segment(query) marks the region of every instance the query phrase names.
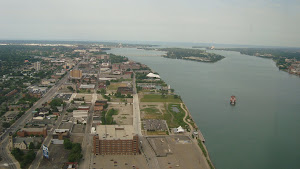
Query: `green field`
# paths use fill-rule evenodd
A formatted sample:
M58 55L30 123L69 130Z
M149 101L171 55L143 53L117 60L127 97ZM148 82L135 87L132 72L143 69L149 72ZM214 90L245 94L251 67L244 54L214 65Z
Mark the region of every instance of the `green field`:
M168 112L168 113L165 114L165 118L164 118L167 122L169 127L172 128L173 128L177 127L182 126L184 129L187 124L183 121L184 115L185 117L185 112L181 109L180 104L168 104L167 108ZM176 108L180 111L178 112L174 112L172 109L172 107L178 107Z
M179 103L183 102L178 98L174 99L174 96L172 95L167 95L163 97L160 95L144 95L144 96L141 100L141 102L166 102Z
M120 87L127 87L127 84L125 83L111 83L108 87L107 89L110 90L117 90L119 86Z

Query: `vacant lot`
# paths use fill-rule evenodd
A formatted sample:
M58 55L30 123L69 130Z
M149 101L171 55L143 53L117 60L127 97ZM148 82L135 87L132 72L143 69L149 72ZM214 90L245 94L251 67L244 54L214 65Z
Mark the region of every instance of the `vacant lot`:
M110 104L108 108L109 109L113 109L117 110L117 114L112 115L113 119L117 124L124 125L132 125L133 121L133 109L132 105L128 104L127 105L123 104Z
M169 128L173 128L181 126L184 128L185 128L186 123L184 123L183 118L185 116L185 112L181 109L180 104L176 103L141 103L141 115L142 119L159 119L166 120L167 124L168 124Z
M68 151L64 149L64 145L57 145L51 144L49 147L49 159L43 158L40 164L39 168L42 169L57 168L61 168L64 163L67 162L68 162L69 151Z
M144 95L144 96L141 100L141 102L166 102L181 103L182 101L180 99L176 98L175 99L173 95L164 95L166 96L158 95L154 95L150 94L148 95Z
M127 87L127 83L112 83L108 86L108 90L117 90L119 86L120 87Z

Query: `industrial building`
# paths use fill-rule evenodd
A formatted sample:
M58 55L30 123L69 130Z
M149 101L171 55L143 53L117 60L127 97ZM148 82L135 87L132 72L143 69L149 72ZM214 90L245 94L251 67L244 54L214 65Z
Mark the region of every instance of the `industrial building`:
M139 140L138 135L134 133L134 130L132 125L98 125L96 128L96 134L93 138L93 151L95 155L136 155L140 153L139 150Z

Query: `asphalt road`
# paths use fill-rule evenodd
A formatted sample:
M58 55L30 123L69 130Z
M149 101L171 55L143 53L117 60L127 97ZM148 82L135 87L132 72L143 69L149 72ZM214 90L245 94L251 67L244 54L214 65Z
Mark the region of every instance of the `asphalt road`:
M93 160L92 156L93 156L92 150L93 144L91 132L91 128L93 123L93 118L94 106L97 99L97 92L99 79L100 75L100 71L98 71L97 76L97 81L96 83L94 92L92 96L92 102L91 100L92 106L91 104L90 110L88 115L86 127L82 144L82 151L83 157L80 163L79 168L81 169L85 169L92 168Z

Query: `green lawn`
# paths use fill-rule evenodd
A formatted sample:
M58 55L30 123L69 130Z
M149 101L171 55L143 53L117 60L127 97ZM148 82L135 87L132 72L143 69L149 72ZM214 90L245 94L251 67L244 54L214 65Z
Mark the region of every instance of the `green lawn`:
M165 119L167 122L169 127L172 128L182 126L184 129L187 124L183 121L183 119L185 115L185 113L181 108L180 104L168 104L167 108L168 110L168 114L164 115L167 116ZM176 108L180 111L178 112L174 112L172 108L173 107L178 107Z
M144 96L141 100L141 102L168 102L179 103L183 102L181 100L177 98L178 99L174 99L174 96L172 95L167 95L164 97L163 97L160 95L144 95Z

